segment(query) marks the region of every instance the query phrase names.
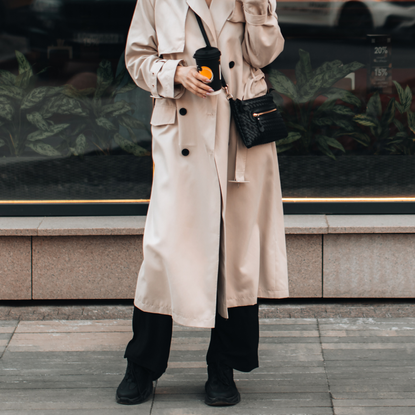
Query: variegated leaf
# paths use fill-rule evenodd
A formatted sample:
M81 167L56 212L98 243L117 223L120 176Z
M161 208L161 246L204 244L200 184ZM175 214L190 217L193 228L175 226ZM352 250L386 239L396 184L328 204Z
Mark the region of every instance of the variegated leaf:
M50 145L42 143L37 142L33 142L26 145L34 151L39 154L47 156L52 157L60 156L61 155L59 151L58 151Z
M133 143L122 136L118 133L117 132L114 136L114 138L115 142L125 151L136 156L147 156L150 154L147 150L142 147L138 145Z
M53 125L49 127L49 131L47 131L39 130L33 133L29 134L27 139L30 141L39 141L52 136L59 133L68 127L69 127L69 124L56 124L58 125Z

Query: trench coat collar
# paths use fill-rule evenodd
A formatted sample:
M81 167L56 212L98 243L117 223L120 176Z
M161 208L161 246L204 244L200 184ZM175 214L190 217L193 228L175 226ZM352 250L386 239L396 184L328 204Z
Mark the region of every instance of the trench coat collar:
M211 14L216 30L216 35L219 36L227 20L233 11L235 7L235 0L213 0L211 4L210 9Z
M186 0L187 4L193 11L196 14L201 18L205 26L205 30L209 29L210 33L212 34L215 45L211 45L216 47L217 43L217 38L214 21L213 22L211 11L208 7L205 0ZM212 44L212 39L210 39L210 40Z

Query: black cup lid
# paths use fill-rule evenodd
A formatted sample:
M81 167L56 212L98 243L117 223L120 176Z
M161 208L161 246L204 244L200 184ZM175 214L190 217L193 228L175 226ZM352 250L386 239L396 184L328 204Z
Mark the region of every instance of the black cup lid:
M218 48L212 47L206 47L197 50L194 55L193 58L197 60L199 59L202 60L217 60L220 58L221 54L220 50Z

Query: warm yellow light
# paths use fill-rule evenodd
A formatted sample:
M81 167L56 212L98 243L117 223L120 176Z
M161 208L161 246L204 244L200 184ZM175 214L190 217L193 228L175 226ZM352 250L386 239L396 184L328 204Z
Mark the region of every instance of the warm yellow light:
M115 203L119 204L144 203L149 203L149 200L145 199L132 200L129 199L125 200L34 200L36 201L30 200L6 201L0 201L0 205L11 204L102 204Z

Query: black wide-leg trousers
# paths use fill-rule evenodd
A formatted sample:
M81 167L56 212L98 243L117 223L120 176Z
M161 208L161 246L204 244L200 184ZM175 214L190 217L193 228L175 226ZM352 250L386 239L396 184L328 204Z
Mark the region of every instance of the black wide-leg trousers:
M258 317L258 305L228 308L229 318L225 319L218 314L216 316L215 328L211 329L211 337L206 359L208 365L221 363L240 371L249 372L258 367L259 322ZM145 368L151 372L154 380L158 379L166 370L170 351L173 322L171 316L167 315L148 313L134 307L133 322L133 337L127 346L124 357L130 361Z

